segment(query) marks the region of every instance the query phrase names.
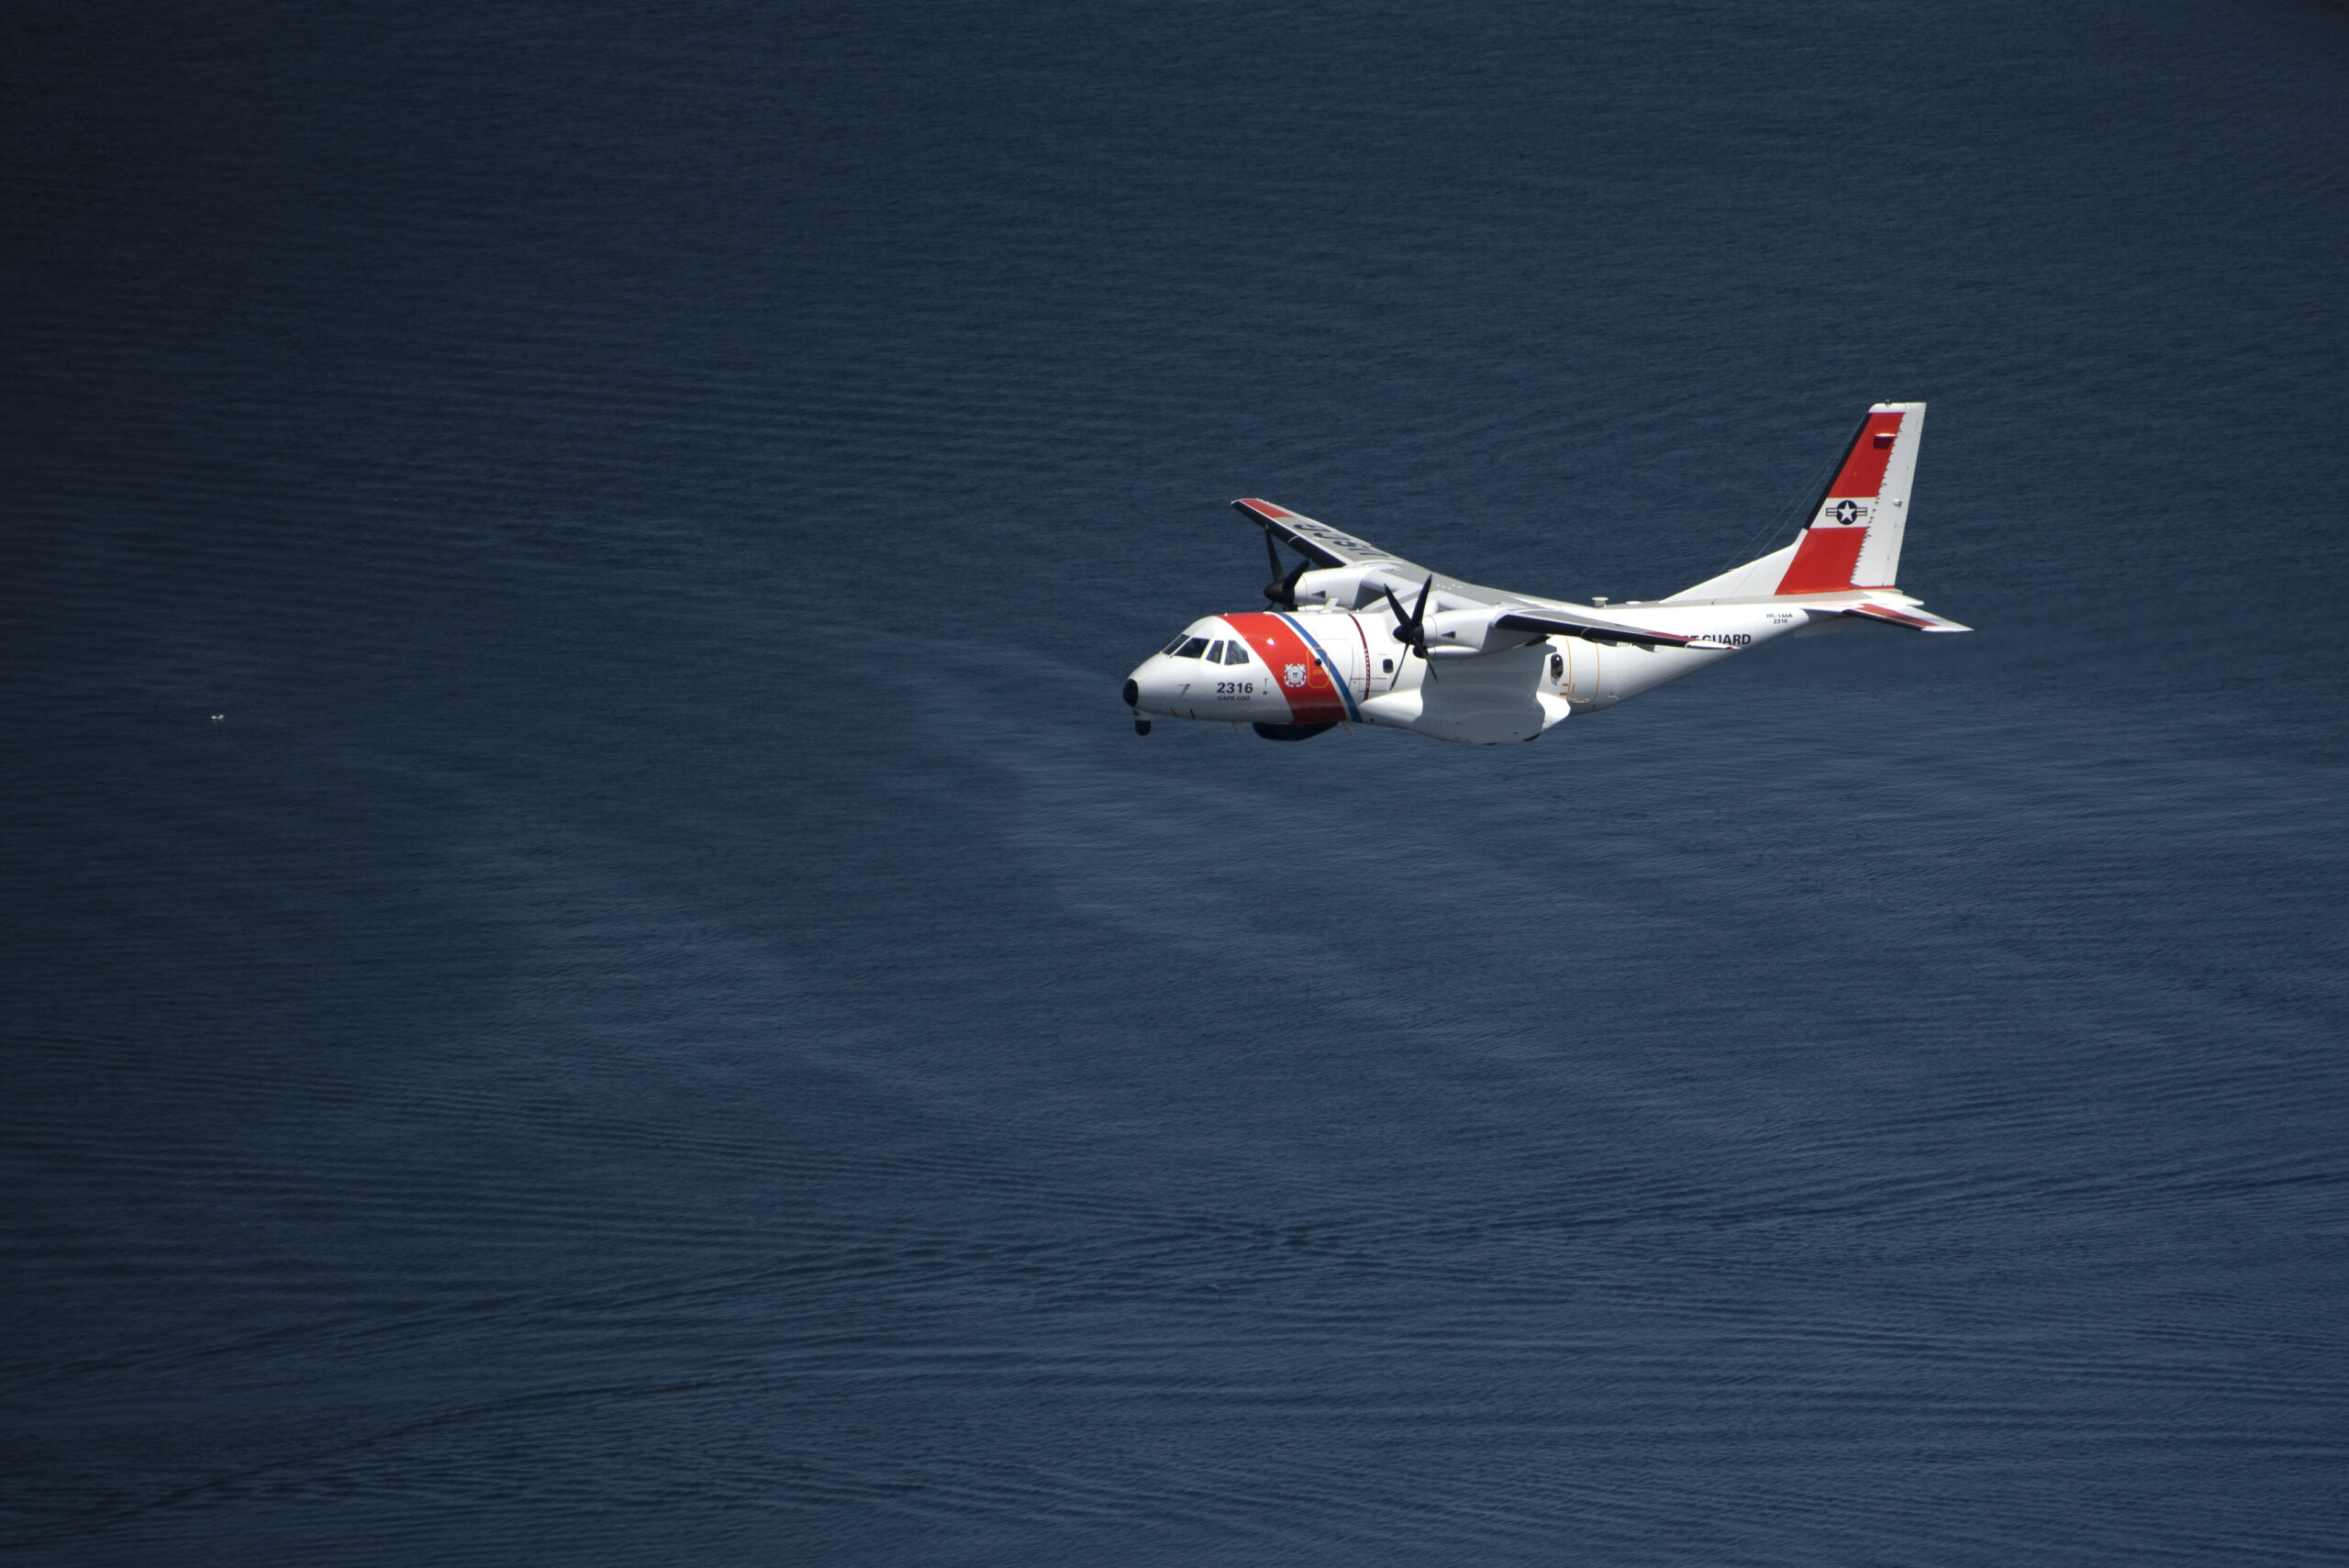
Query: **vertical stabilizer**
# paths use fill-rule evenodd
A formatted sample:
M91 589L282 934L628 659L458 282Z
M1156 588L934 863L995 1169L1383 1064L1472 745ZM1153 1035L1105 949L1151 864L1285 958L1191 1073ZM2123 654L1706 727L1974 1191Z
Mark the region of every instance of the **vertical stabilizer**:
M1818 504L1775 593L1787 595L1841 591L1855 587L1889 587L1895 584L1926 406L1923 403L1876 404L1867 414Z
M1882 403L1870 407L1794 542L1670 596L1666 602L1700 602L1893 587L1896 581L1926 407L1924 403Z

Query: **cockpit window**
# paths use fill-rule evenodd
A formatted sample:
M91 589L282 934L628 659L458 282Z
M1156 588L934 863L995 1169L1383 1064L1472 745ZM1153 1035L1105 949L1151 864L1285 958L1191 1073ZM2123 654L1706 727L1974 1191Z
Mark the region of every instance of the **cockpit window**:
M1233 640L1227 645L1223 662L1228 665L1245 664L1249 660L1249 651L1245 643L1239 640Z
M1162 650L1162 653L1167 655L1175 655L1187 639L1187 634L1178 634Z
M1174 651L1175 658L1200 658L1208 647L1208 641L1205 638L1188 637Z
M1211 644L1206 657L1208 662L1219 664L1223 662L1225 644L1223 640L1218 639Z

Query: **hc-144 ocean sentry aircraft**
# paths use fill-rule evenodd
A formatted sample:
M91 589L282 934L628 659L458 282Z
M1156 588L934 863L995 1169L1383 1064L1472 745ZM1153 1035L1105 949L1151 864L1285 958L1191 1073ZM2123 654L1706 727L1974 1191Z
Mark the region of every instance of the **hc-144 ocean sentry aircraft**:
M1779 636L1854 617L1930 633L1971 629L1931 613L1894 585L1926 408L1923 403L1884 403L1871 406L1794 543L1658 601L1581 604L1480 587L1413 564L1335 528L1259 498L1231 503L1263 528L1275 578L1264 590L1268 608L1200 618L1131 673L1121 692L1142 735L1154 716L1246 724L1270 740L1302 740L1342 724L1369 723L1466 743L1531 740L1571 715L1603 709ZM1285 573L1275 539L1304 557Z

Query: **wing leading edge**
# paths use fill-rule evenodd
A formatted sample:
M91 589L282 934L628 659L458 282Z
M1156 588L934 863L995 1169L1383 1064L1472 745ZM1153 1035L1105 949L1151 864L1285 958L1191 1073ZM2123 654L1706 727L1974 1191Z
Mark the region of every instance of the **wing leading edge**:
M1259 497L1233 500L1231 506L1265 528L1267 532L1323 568L1353 567L1372 564L1392 565L1416 573L1422 570L1364 540Z
M1438 575L1359 539L1260 497L1233 500L1231 506L1264 528L1269 534L1324 569L1377 567L1377 577L1397 582L1418 577L1436 582ZM1493 624L1503 628L1571 637L1609 646L1626 642L1650 651L1658 646L1679 648L1706 642L1705 638L1652 630L1593 617L1561 616L1545 608L1540 614L1529 609L1509 609L1495 617ZM1447 597L1466 596L1503 607L1516 597L1442 579Z
M1680 648L1710 641L1707 637L1667 633L1600 621L1509 611L1498 617L1495 624L1502 628L1528 630L1571 637L1608 646L1626 642L1650 651L1658 646Z

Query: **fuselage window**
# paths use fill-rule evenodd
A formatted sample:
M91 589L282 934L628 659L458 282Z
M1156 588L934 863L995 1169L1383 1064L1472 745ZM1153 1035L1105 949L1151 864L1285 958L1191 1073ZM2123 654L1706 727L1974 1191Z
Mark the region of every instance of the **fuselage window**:
M1174 656L1182 658L1200 658L1208 645L1206 639L1187 636L1174 651Z

